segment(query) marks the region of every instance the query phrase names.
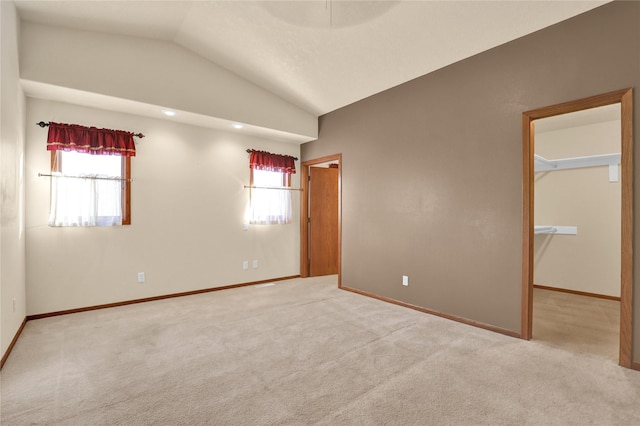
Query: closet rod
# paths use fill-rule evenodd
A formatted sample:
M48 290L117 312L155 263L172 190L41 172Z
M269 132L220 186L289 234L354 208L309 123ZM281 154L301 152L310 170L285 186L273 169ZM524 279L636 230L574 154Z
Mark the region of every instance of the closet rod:
M88 176L72 175L52 174L38 173L38 177L58 177L65 178L84 179L99 180L103 180L124 181L131 182L134 180L132 179L112 177Z
M42 121L38 122L35 124L39 126L42 128L49 126L49 123ZM133 136L141 138L144 138L145 136L144 134L140 133L134 133Z

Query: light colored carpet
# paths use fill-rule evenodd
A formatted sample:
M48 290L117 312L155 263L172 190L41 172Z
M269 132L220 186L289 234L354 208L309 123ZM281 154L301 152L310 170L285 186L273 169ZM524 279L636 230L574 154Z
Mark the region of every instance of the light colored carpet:
M640 372L624 369L606 357L572 352L534 341L528 342L468 326L337 289L334 277L283 281L267 287L249 287L33 321L29 322L1 373L1 425L50 424L75 425L178 425L182 424L253 425L348 425L599 424L640 425Z

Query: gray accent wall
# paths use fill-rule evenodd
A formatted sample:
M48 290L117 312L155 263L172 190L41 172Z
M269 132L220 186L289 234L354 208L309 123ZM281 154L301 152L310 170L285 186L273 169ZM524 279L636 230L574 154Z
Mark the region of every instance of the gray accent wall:
M521 325L522 167L522 112L626 88L634 87L634 143L638 142L640 131L640 2L613 2L558 24L375 95L321 117L319 139L302 145L302 161L342 152L342 285L519 334ZM640 361L640 273L636 272L634 282L634 362ZM636 219L640 197L640 148L635 148L635 191ZM640 239L640 222L635 223L634 247ZM639 249L634 254L635 271L640 269ZM409 287L402 286L402 275L409 275Z

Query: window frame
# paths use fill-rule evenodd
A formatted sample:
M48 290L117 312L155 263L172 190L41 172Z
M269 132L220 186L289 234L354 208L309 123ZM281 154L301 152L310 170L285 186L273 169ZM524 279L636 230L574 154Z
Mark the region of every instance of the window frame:
M121 182L121 189L122 221L122 225L131 225L131 156L120 156L121 160L121 176L123 180ZM59 150L51 150L51 172L62 172L62 159L63 155L57 155ZM66 152L62 150L59 152L63 153Z
M291 174L282 172L274 172L277 173L281 173L282 177L282 182L281 186L284 188L290 188L291 186ZM254 168L250 168L250 186L253 187L255 186L254 181Z

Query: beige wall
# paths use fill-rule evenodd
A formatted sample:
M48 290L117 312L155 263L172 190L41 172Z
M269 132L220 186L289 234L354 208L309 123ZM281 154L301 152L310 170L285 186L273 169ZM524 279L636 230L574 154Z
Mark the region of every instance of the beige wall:
M21 78L39 83L119 98L149 105L156 105L202 116L208 116L242 123L301 138L306 141L315 139L317 135L317 118L260 87L217 65L171 42L77 30L23 22L20 58Z
M613 2L574 18L519 39L378 94L321 117L319 140L302 145L303 161L342 152L342 282L346 286L519 333L521 325L522 245L522 112L634 86L636 143L640 126L640 2ZM635 273L634 361L640 360L640 277ZM636 197L640 197L640 173L635 173ZM410 276L410 286L402 287L401 275ZM636 223L634 239L638 248L640 227ZM640 267L640 253L635 250L635 265ZM640 150L635 150L636 164L640 164Z
M27 310L30 315L174 293L299 274L299 193L294 194L294 223L287 225L253 226L243 232L244 214L249 192L242 187L249 183L248 147L299 156L299 145L266 141L244 136L239 132L225 132L174 123L169 120L146 118L50 101L29 98L27 104L27 124L42 121L74 123L142 132L147 136L137 142L137 156L132 159L132 225L112 228L54 228L47 226L49 202L49 178L37 177L37 172L49 172L50 155L45 146L47 130L34 125L26 126L27 256ZM259 260L259 269L242 270L242 260ZM137 272L146 272L146 283L137 283ZM299 186L296 174L292 186Z
M24 96L19 84L18 53L18 21L13 3L2 1L0 5L0 16L2 33L0 51L0 124L0 202L0 315L1 319L0 336L0 358L4 355L25 317L25 245L24 222L24 186L23 175L24 141L23 131L24 123Z
M578 226L578 235L561 235L541 234L534 237L534 284L620 297L621 182L609 182L609 166L584 168L535 173L535 205L534 222L539 225ZM535 132L535 152L548 159L555 159L616 153L620 153L621 129L620 120L547 132Z

